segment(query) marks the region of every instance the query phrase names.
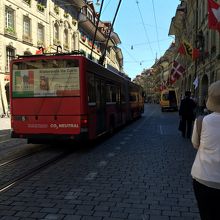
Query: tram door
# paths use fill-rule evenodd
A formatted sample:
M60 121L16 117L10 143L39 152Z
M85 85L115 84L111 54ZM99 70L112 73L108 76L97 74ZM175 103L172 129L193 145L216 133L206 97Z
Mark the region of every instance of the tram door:
M95 83L96 91L96 116L97 120L96 133L99 134L105 131L106 129L106 117L105 119L106 111L105 105L106 103L105 84L105 82L104 81L100 79L96 79Z

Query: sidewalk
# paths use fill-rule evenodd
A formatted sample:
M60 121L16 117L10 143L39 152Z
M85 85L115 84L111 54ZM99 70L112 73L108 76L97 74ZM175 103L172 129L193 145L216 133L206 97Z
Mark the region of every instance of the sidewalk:
M9 117L5 118L7 117L3 118L0 118L0 131L5 130L11 129L11 118L7 118Z
M0 134L8 132L11 128L11 119L8 117L4 117L6 118L0 118Z

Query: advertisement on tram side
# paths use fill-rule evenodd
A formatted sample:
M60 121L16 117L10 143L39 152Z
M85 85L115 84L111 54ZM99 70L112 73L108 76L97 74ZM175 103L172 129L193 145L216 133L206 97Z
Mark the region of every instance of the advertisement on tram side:
M80 87L79 78L79 67L73 67L69 68L61 68L41 69L13 70L13 87L12 94L14 98L19 97L28 97L63 96L79 96Z

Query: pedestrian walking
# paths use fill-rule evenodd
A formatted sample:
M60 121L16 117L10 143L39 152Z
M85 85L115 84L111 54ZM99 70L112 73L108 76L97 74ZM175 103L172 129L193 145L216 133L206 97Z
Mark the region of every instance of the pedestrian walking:
M220 220L220 209L219 211L220 203L220 143L219 139L220 135L220 80L212 84L211 84L208 90L208 99L206 103L207 108L212 112L201 119L197 118L194 124L192 138L192 143L194 148L198 149L192 168L191 173L193 180L193 185L194 191L198 206L200 214L202 220Z
M179 110L179 114L181 122L181 129L182 135L183 137L187 136L187 138L190 138L191 136L192 130L192 126L193 122L195 119L195 115L196 103L191 97L191 93L190 91L186 91L185 93L185 97L181 100L181 102Z

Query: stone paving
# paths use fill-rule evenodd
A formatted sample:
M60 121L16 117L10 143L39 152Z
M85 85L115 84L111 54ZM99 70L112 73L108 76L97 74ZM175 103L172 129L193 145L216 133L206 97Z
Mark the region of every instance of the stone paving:
M10 220L31 219L97 220L200 220L192 188L192 183L190 171L196 152L192 147L189 139L183 139L177 129L178 125L178 115L174 112L167 112L161 113L158 105L146 105L145 113L142 118L129 125L110 138L100 143L93 147L75 151L65 159L7 191L0 193L0 219Z

